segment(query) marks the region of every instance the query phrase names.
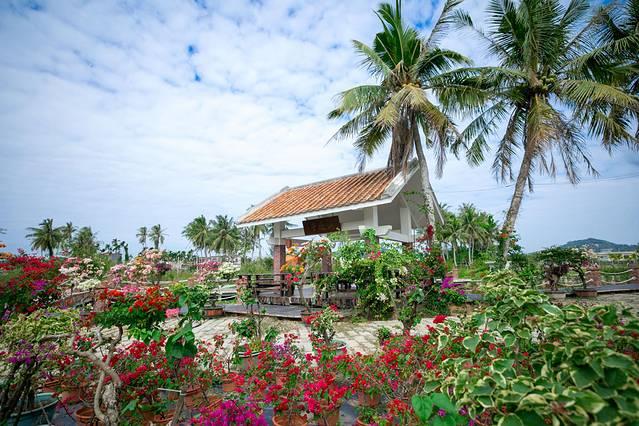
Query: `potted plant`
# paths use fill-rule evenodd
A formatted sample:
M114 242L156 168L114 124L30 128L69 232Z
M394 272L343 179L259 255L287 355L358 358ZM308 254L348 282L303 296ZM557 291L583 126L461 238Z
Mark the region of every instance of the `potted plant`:
M223 315L224 312L223 307L218 305L219 300L221 296L220 291L219 271L220 265L217 261L206 261L199 264L197 271L190 280L190 283L194 285L201 285L207 288L209 293L208 300L204 307L204 318L210 318ZM214 293L215 289L219 290L215 293Z
M256 404L252 402L243 403L239 401L231 400L227 400L222 402L218 408L214 410L206 409L202 409L199 416L191 419L191 423L195 425L210 426L224 425L247 426L268 426L264 417L262 409Z
M233 364L239 365L240 369L244 371L256 366L259 354L263 352L263 346L264 342L273 342L277 335L277 331L273 326L264 331L262 329L262 325L265 311L261 309L260 304L252 288L248 287L247 283L245 279L238 279L236 284L238 297L244 305L248 316L246 319L232 322L229 326L232 332L236 336L232 356Z
M336 376L334 372L320 365L319 366L310 368L309 377L303 384L303 389L304 393L303 398L307 405L308 411L312 413L317 420L318 424L324 426L334 426L338 424L341 405L349 390L348 386L341 386L336 383Z
M587 253L584 249L576 248L551 247L541 251L537 254L537 258L543 263L544 273L544 280L548 288L545 292L551 299L564 299L566 296L566 291L558 289L560 279L567 274L571 270L575 271L578 275L584 289L574 291L578 294L580 292L587 296L591 296L593 291L587 288L583 266L588 263L588 257ZM596 296L596 289L593 294Z
M344 342L334 340L335 332L335 324L339 319L338 310L333 304L323 310L308 317L305 321L311 331L311 340L315 348L318 349L334 351L342 351L346 346Z
M281 272L289 272L291 284L296 284L298 288L300 303L305 307L301 313L301 317L304 321L311 313L310 299L304 293L304 287L321 263L323 258L330 255L332 251L332 244L330 240L323 238L322 239L309 241L301 245L295 245L288 249L288 253L290 260L282 267Z
M41 369L50 366L52 356L64 350L66 342L66 335L70 333L79 318L77 311L73 310L48 309L36 311L30 315L20 314L13 316L0 327L0 345L3 349L0 353L0 376L3 380L0 384L0 424L38 424L50 420L58 400L52 393L37 393L38 381ZM51 415L49 419L43 418Z
M375 407L379 406L381 399L381 384L378 378L383 375L378 367L378 361L375 356L358 354L353 357L351 368L348 370L353 381L352 386L353 390L358 393L358 407Z

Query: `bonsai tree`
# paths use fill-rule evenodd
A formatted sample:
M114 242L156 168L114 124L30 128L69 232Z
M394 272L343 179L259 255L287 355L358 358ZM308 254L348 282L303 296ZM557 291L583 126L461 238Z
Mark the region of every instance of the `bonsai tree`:
M253 288L249 287L246 278L239 278L236 283L238 297L245 308L248 318L240 321L236 321L230 324L230 329L237 337L232 356L233 363L239 364L241 356L261 351L264 342L272 342L278 334L276 328L270 327L264 332L262 327L265 311L261 306Z
M332 251L332 244L330 240L323 238L322 239L309 241L301 245L294 246L289 249L288 253L293 258L283 266L282 271L291 273L291 280L298 285L299 295L301 301L304 306L305 312L310 313L310 305L307 298L304 295L304 286L312 277L312 273L317 270L324 257L330 255Z
M584 249L576 248L551 247L540 251L537 255L538 259L542 262L544 271L544 280L551 291L558 291L558 286L560 279L564 276L571 270L577 273L584 288L586 287L585 273L584 268L588 263L589 259L587 252Z
M30 315L20 314L5 322L0 329L0 378L0 424L7 424L11 416L15 413L14 422L18 423L23 412L28 411L36 407L36 399L37 379L41 370L45 367L52 355L65 350L66 337L71 333L74 325L79 319L79 313L73 310L47 309L36 311Z

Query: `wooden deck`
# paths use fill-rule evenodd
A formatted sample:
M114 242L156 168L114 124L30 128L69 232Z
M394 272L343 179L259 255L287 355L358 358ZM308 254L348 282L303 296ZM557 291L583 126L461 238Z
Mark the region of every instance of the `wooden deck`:
M304 308L302 305L261 305L266 311L264 315L268 317L291 320L301 320L301 313ZM247 315L245 306L241 304L228 304L224 306L225 315ZM313 313L322 309L316 308L312 308Z

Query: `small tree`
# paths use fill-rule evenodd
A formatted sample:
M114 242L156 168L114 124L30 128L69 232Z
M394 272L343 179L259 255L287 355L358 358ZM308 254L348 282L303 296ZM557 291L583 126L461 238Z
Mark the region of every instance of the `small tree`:
M543 250L538 253L538 259L542 262L544 270L544 279L550 290L557 291L560 279L564 276L571 270L575 271L578 275L584 287L586 286L584 266L586 266L589 260L587 253L584 249L576 248L551 247Z

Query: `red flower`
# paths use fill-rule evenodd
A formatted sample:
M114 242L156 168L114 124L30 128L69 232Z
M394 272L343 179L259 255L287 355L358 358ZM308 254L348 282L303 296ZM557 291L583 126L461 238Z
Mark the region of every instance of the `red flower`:
M446 317L445 315L441 315L441 314L434 317L433 322L436 324L443 323L445 321Z

